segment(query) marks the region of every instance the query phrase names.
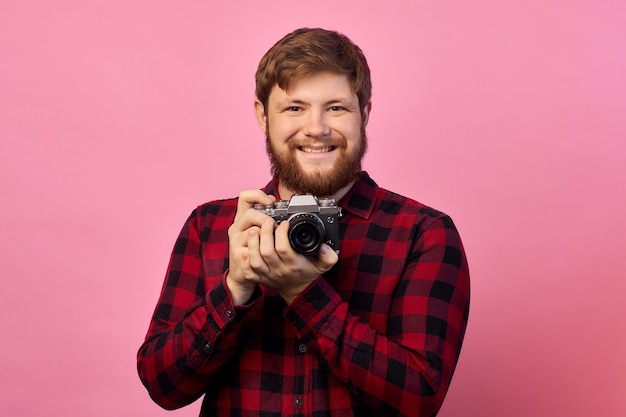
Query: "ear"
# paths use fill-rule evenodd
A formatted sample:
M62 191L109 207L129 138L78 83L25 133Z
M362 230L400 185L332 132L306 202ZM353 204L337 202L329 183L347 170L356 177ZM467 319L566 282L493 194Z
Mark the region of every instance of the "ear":
M267 133L267 117L263 103L261 103L257 98L254 103L254 110L256 119L259 126L262 129L263 133Z
M362 116L362 122L364 127L366 127L368 123L369 119L369 115L371 111L372 106L372 102L370 100L365 106L363 109L361 116Z

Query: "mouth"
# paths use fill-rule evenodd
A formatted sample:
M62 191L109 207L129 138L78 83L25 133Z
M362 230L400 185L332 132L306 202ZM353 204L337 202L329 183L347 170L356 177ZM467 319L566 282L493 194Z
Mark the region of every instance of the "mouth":
M297 148L302 152L307 153L314 154L318 154L330 152L336 149L336 147L334 146L329 146L322 148L313 148L302 146L301 146Z

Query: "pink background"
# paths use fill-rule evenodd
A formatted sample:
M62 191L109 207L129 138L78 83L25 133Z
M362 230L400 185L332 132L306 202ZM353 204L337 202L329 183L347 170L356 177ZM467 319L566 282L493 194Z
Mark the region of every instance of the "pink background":
M445 211L455 219L467 247L473 282L470 324L457 372L440 417L626 416L626 213L626 3L620 0L540 1L381 1L253 2L165 1L1 0L0 11L0 413L4 416L196 416L199 403L169 414L152 403L135 373L135 357L159 292L172 245L185 218L197 204L264 185L269 177L262 136L252 116L253 74L263 53L281 36L299 26L320 26L341 30L364 48L372 69L374 85L367 169L379 184Z

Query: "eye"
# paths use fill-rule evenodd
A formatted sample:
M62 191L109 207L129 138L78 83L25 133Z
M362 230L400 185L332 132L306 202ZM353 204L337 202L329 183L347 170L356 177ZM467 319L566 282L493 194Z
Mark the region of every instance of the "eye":
M290 106L286 108L287 111L292 112L298 112L302 110L302 108L298 106Z
M329 110L333 112L335 112L344 111L345 109L344 107L338 106L331 106Z

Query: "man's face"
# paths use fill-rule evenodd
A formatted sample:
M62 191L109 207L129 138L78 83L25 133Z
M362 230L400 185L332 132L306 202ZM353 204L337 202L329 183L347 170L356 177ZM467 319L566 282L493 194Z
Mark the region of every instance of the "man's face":
M255 105L257 118L267 137L267 149L274 172L278 176L280 185L293 193L310 193L321 197L330 196L351 183L361 168L361 162L366 149L365 127L370 109L369 102L362 114L357 96L352 90L348 77L344 75L326 72L321 72L305 77L293 83L287 91L276 86L271 90L266 110L259 101Z

